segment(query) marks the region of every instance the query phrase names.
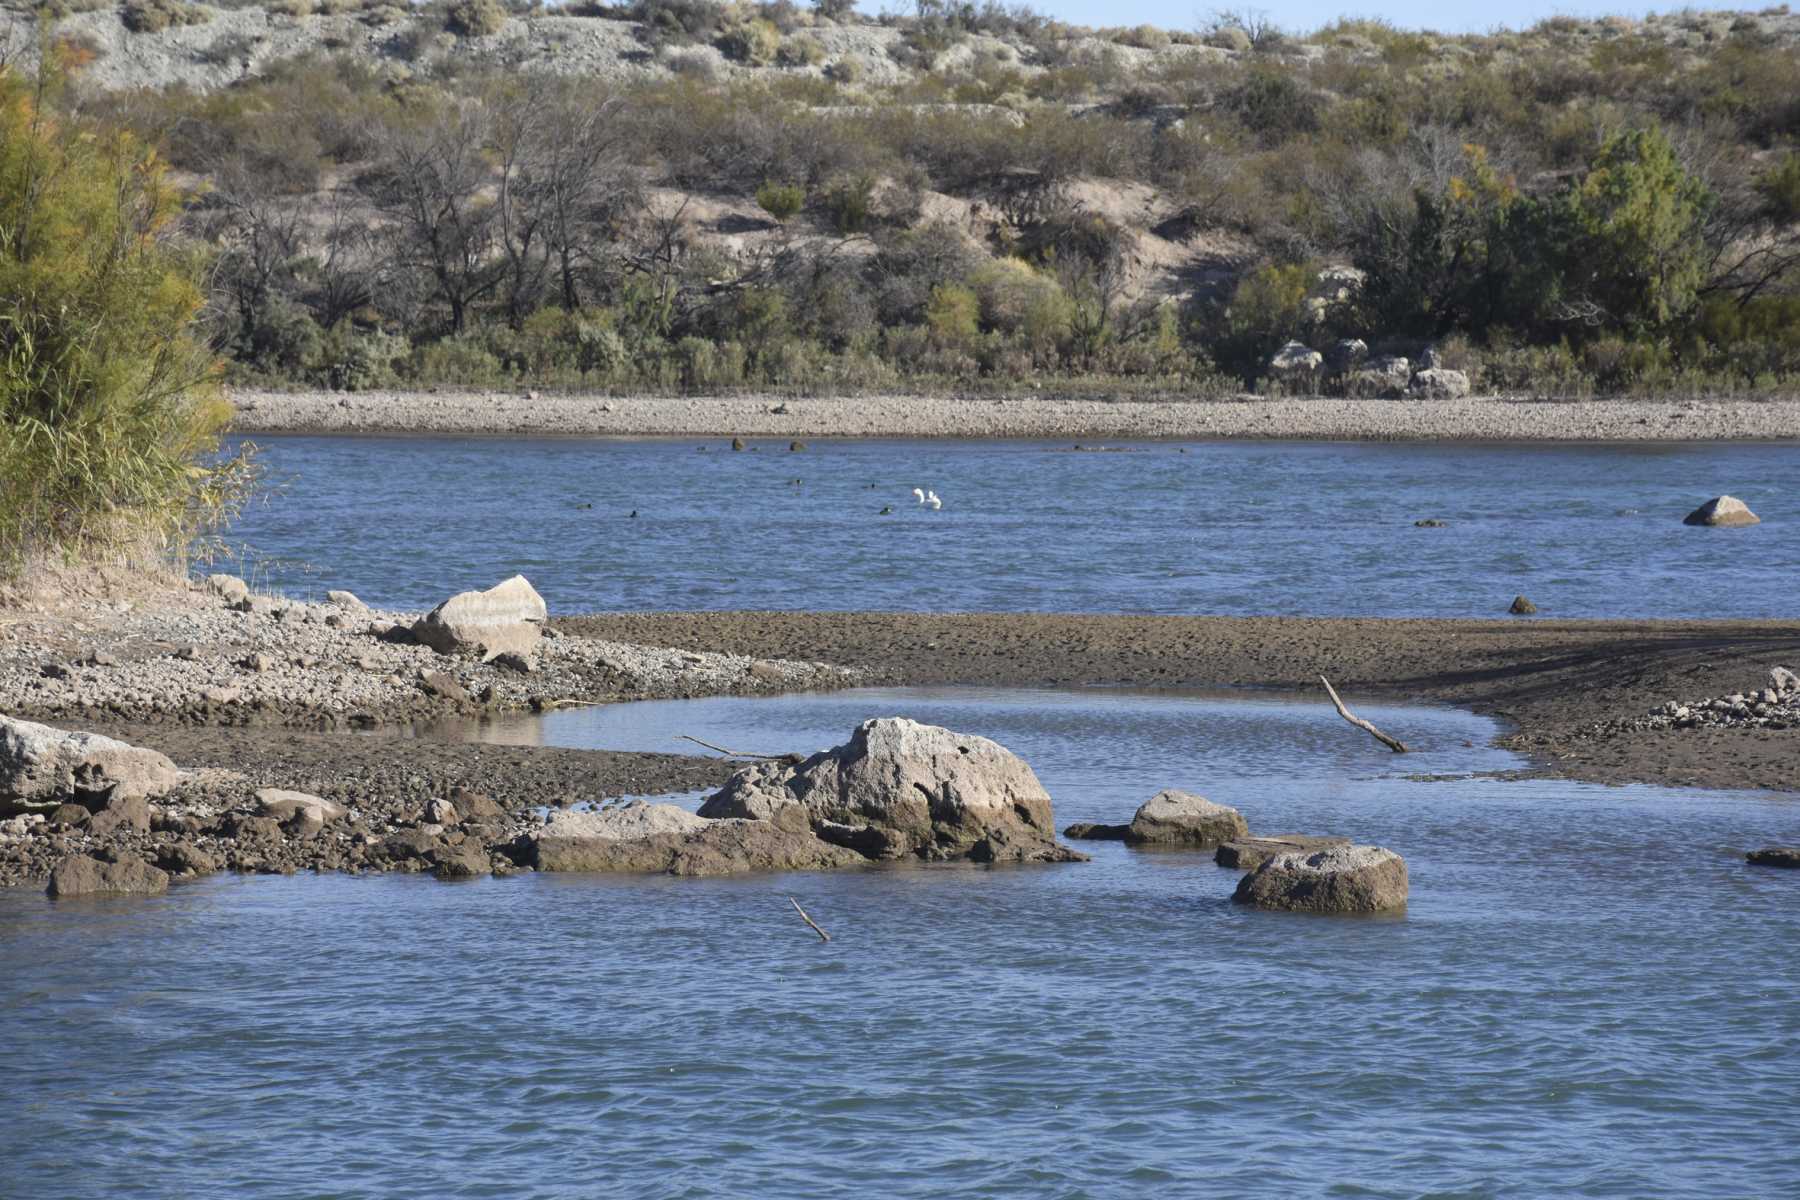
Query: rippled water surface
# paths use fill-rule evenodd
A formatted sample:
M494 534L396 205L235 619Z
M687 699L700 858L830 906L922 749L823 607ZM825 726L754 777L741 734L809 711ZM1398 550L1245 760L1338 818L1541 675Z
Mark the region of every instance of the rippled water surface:
M1026 442L815 441L801 454L772 441L735 455L719 440L262 438L279 494L248 512L233 534L260 554L253 580L297 595L345 586L372 603L417 609L523 570L557 611L769 608L1459 616L1497 615L1522 591L1549 616L1791 616L1793 564L1800 562L1800 491L1791 483L1800 448L1781 444L1594 446L1152 443L1097 454ZM1680 518L1721 491L1740 496L1765 519L1750 530L1687 529ZM941 494L942 511L921 511L909 492L917 485ZM1424 517L1449 521L1448 528L1415 528Z
M1027 757L1056 799L1058 820L1121 820L1158 788L1181 785L1241 808L1258 831L1339 832L1399 849L1411 868L1412 902L1404 918L1340 919L1248 912L1227 902L1237 877L1203 856L1094 844L1092 863L1033 868L904 868L720 880L538 876L452 885L417 877L212 879L147 901L52 902L37 894L0 893L0 1011L7 1013L0 1196L684 1197L689 1196L1778 1196L1799 1184L1800 878L1742 864L1744 847L1796 839L1800 801L1769 796L1466 778L1519 764L1485 745L1493 727L1465 713L1351 702L1422 752L1394 759L1317 704L1273 697L915 690L603 707L489 733L550 743L672 750L678 732L749 750L809 749L840 741L858 719L895 712L995 737ZM821 945L786 904L792 895L834 936Z

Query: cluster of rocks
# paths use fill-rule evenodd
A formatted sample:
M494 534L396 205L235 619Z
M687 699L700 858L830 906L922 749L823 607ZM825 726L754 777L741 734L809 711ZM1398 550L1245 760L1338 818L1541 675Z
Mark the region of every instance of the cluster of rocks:
M1136 810L1130 823L1119 825L1080 823L1065 828L1064 836L1077 840L1119 840L1135 846L1211 850L1218 865L1246 872L1234 892L1233 901L1260 908L1319 913L1366 914L1403 911L1410 891L1405 864L1400 855L1381 847L1353 844L1346 838L1290 834L1252 836L1240 811L1193 794L1171 789L1160 792Z
M256 721L352 726L428 719L458 712L525 710L615 698L670 698L842 687L859 681L862 673L821 664L656 649L561 635L546 625L547 607L527 580L516 576L486 591L460 593L423 616L370 609L349 592L331 591L321 604L257 595L238 577L217 574L188 588L74 619L26 613L0 647L0 710L55 720L102 719L240 724Z
M1800 677L1784 666L1771 669L1768 685L1759 690L1735 693L1726 696L1685 702L1670 700L1646 716L1630 719L1622 723L1624 728L1635 731L1701 728L1758 728L1779 730L1800 727Z
M1374 398L1459 399L1470 395L1471 383L1466 373L1442 367L1434 350L1428 348L1416 359L1394 354L1371 355L1369 346L1362 339L1340 339L1322 353L1298 341L1289 341L1273 354L1268 363L1268 375L1291 390L1309 389L1328 382L1348 395Z

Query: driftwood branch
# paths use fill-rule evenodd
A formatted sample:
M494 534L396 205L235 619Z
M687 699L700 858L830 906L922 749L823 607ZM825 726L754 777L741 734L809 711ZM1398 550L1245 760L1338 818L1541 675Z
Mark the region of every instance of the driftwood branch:
M1320 678L1338 713L1344 720L1368 733L1395 753L1408 753L1408 747L1402 742L1384 733L1370 722L1353 714L1344 704L1328 680L1322 674Z
M790 902L802 918L820 937L822 941L827 942L831 940L829 935L819 926L810 917L794 898L790 897Z
M773 755L734 751L702 740L688 735L675 735L680 740L686 740L728 756L733 757L766 760L780 760L789 756L777 754Z

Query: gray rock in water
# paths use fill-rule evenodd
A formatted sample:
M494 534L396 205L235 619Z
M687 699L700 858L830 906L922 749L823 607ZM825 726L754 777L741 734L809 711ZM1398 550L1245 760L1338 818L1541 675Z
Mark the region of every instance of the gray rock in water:
M311 812L320 824L338 820L347 816L347 809L341 804L307 793L270 787L257 790L255 796L260 814L283 822L303 811Z
M1213 859L1219 866L1246 871L1254 871L1271 858L1284 853L1309 853L1338 846L1347 846L1351 842L1346 838L1290 834L1278 834L1265 836L1237 838L1220 845Z
M570 811L558 813L535 835L539 838L571 839L596 838L627 840L671 833L686 833L704 828L710 823L707 819L675 805L650 803L639 800L618 807L596 811Z
M247 583L239 577L227 574L212 574L205 579L205 587L230 605L249 602L250 593Z
M102 862L85 855L76 855L64 859L52 870L46 890L48 895L62 897L96 894L156 894L166 890L169 880L168 874L136 857L123 854L116 862Z
M1413 375L1408 385L1408 393L1416 399L1458 399L1469 395L1471 387L1468 377L1464 372L1432 367L1422 370Z
M815 831L876 858L971 859L977 861L1072 861L1082 856L1056 843L1050 798L1027 763L994 741L900 718L881 718L862 723L846 744L818 753L799 763L765 762L740 771L699 809L702 817L772 819L783 809L800 806Z
M1154 796L1137 810L1128 828L1126 841L1137 844L1156 844L1209 847L1246 836L1248 832L1247 822L1237 810L1179 790L1167 789Z
M1096 840L1125 841L1132 826L1128 824L1104 824L1080 822L1072 824L1064 829L1063 836L1070 840Z
M1705 503L1684 518L1683 523L1690 526L1727 527L1739 527L1759 524L1760 520L1740 499L1727 495L1721 495Z
M509 652L529 658L537 646L548 611L544 601L522 575L516 575L485 591L458 593L413 624L412 633L418 641L444 654L477 654L486 661Z
M176 767L165 755L96 734L69 731L0 715L0 810L30 807L53 808L64 801L79 800L92 807L112 800L161 796L174 787L178 779Z
M720 875L751 871L824 869L860 865L866 860L854 850L828 843L793 822L746 819L704 820L698 827L634 837L572 837L537 835L516 851L538 870L550 872L646 872L693 876Z
M1263 862L1257 870L1241 879L1233 897L1234 901L1259 908L1337 914L1361 914L1400 911L1405 908L1409 890L1405 861L1397 854L1381 847L1346 844L1308 853L1296 852L1279 854Z
M1750 852L1746 857L1749 864L1754 865L1794 869L1800 869L1800 848L1790 847L1769 847Z
M1448 522L1440 519L1432 518L1427 518L1414 521L1415 527L1422 528L1443 528L1448 527Z
M1522 594L1515 596L1507 612L1513 615L1531 615L1537 613L1537 606Z
M474 879L492 872L492 862L487 853L478 846L466 845L442 851L434 857L433 875L438 879L451 881Z

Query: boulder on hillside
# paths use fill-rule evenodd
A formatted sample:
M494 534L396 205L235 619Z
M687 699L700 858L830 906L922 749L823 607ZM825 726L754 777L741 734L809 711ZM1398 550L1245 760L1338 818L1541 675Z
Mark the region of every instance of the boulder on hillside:
M1416 372L1408 384L1408 394L1419 399L1458 399L1468 396L1471 390L1470 381L1465 373L1444 368L1433 367Z
M798 763L770 761L742 770L699 808L701 817L773 819L785 809L798 807L818 836L871 858L1027 862L1080 860L1082 856L1056 842L1050 797L1025 761L991 740L901 718L879 718L862 723L846 744L817 753Z
M1345 390L1352 395L1396 398L1405 394L1412 377L1412 364L1408 358L1382 354L1351 370L1345 377Z
M53 808L74 799L94 810L115 801L161 796L175 786L179 776L173 763L164 755L97 734L70 731L0 715L0 812L18 808Z
M1265 862L1278 855L1288 853L1308 854L1316 851L1351 844L1348 838L1291 834L1277 834L1265 836L1237 838L1220 845L1213 860L1220 866L1245 871L1255 871Z
M1750 510L1743 501L1728 495L1722 495L1710 500L1686 516L1682 522L1689 526L1734 527L1754 525L1760 523L1760 518Z
M1268 363L1269 374L1284 378L1304 377L1315 374L1323 367L1324 359L1320 353L1297 341L1289 341L1272 355Z
M1128 828L1126 839L1129 843L1210 847L1246 836L1248 832L1247 822L1237 810L1210 801L1200 796L1173 789L1167 789L1158 793L1137 810Z
M1282 853L1268 859L1254 872L1241 879L1232 899L1236 902L1267 909L1337 914L1366 914L1404 910L1408 896L1408 879L1404 859L1390 850L1374 846L1345 844L1311 852Z
M1800 848L1792 847L1767 847L1748 853L1746 859L1749 864L1763 866L1796 869L1800 869Z
M52 870L46 890L47 895L61 897L106 893L129 894L153 894L165 891L170 880L167 873L133 856L123 855L115 862L103 862L85 855L73 855L63 860Z
M548 611L544 600L522 575L516 575L487 590L458 593L415 622L411 631L418 641L443 654L478 654L485 662L506 653L529 657L536 649Z
M207 576L205 582L206 588L230 605L248 602L250 598L250 591L248 585L242 578L230 574L217 573Z

